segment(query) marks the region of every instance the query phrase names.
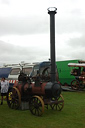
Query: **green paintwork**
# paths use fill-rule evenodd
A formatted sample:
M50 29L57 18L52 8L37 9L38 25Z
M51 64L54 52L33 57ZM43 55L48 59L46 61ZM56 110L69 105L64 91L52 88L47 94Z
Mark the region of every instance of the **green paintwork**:
M71 81L76 78L74 76L70 74L72 67L68 67L68 63L78 63L79 60L66 60L64 61L58 61L56 62L58 71L59 79L60 83L64 84L62 85L66 84L70 85Z

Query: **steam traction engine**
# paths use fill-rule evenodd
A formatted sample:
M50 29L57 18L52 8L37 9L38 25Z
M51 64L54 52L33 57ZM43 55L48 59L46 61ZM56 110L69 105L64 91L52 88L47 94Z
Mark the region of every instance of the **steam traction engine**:
M56 72L55 55L55 16L57 8L48 8L48 14L50 14L50 36L51 54L51 58L50 67L49 67L51 72L50 73L49 79L43 79L47 76L43 75L48 71L48 67L45 67L47 68L43 70L44 74L42 72L41 76L39 71L38 69L36 77L31 78L26 76L22 71L20 74L18 80L19 81L15 84L14 85L12 89L10 87L9 89L7 97L7 102L9 107L13 109L18 109L20 107L21 101L27 101L29 104L29 109L33 115L40 116L43 114L44 110L44 107L45 105L47 109L49 104L51 108L55 110L62 110L62 109L64 105L64 100L61 94L61 87L59 83L57 82L56 77Z

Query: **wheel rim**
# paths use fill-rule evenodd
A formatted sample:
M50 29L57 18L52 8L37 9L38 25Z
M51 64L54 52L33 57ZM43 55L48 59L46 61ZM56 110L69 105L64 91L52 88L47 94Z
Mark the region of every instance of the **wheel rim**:
M63 109L64 105L64 99L62 95L60 93L60 95L57 99L53 98L52 99L54 102L56 99L57 103L56 104L52 104L50 105L53 110L61 111Z
M33 96L30 101L29 103L29 107L32 114L37 116L41 116L44 112L44 103L41 97L37 96Z
M79 89L79 81L75 80L74 79L71 83L71 85L72 89L77 90Z
M18 109L20 106L21 100L21 96L19 90L15 87L13 87L11 91L10 89L8 92L7 99L8 106L13 109Z

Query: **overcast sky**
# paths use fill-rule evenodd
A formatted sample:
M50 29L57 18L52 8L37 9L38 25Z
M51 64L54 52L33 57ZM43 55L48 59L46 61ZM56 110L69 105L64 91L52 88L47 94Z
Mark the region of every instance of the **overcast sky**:
M33 62L38 62L42 61L47 60L50 58L50 22L48 13L47 8L52 7L56 7L57 9L57 13L55 16L55 32L56 52L56 60L58 61L76 59L81 59L85 60L85 55L84 57L85 51L85 0L0 0L0 65L4 63L8 64L13 63L19 63L22 61L30 63Z

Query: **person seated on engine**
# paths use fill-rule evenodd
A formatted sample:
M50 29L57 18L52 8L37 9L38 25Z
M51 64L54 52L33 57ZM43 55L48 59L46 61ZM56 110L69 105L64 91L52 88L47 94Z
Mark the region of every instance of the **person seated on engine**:
M30 85L31 83L30 77L26 75L26 74L21 71L19 77L18 76L18 81L20 81L24 83L27 83L27 81Z
M18 81L21 82L22 86L21 91L22 96L24 97L25 95L24 91L25 91L24 87L26 84L30 85L31 84L31 80L30 79L26 74L21 71L19 77L18 76Z
M27 78L27 75L21 71L20 70L20 75L18 77L18 81L26 82L27 81L26 76Z

